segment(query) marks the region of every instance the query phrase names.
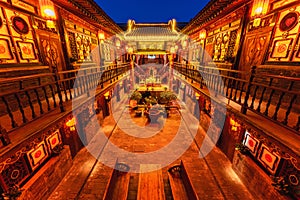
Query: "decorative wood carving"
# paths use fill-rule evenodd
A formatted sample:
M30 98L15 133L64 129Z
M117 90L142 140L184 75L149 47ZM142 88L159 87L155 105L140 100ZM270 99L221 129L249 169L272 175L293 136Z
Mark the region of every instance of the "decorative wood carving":
M268 62L273 62L280 63L284 62L287 63L291 63L293 62L297 63L300 61L299 54L299 39L300 35L299 30L300 27L299 22L300 10L300 6L295 7L291 7L285 10L280 13L275 27L274 36L272 40L272 45L269 50Z
M257 35L258 34L252 35L248 35L245 40L245 42L243 46L242 55L240 61L240 69L244 71L250 71L251 66L254 66L262 64L264 56L268 46L268 42L270 35L270 33L264 33Z
M30 17L26 15L10 9L6 8L0 10L0 22L1 20L0 29L1 33L0 40L0 63L38 63L39 61L37 55L37 51L33 33L30 21Z

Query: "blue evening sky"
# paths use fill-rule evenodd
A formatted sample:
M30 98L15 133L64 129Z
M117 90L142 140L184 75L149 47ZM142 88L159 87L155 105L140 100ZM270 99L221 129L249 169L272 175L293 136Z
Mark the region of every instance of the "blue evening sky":
M142 22L167 22L171 19L175 18L177 22L187 22L191 20L210 0L147 0L95 0L102 9L117 23L126 23L130 19L134 19L137 23Z

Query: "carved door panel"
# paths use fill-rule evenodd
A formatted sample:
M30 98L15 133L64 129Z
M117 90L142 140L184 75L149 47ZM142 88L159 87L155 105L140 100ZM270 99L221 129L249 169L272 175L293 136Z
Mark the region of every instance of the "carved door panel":
M261 65L263 62L264 57L268 46L268 42L270 37L270 33L262 33L264 34L256 35L257 34L250 35L246 37L244 47L243 45L242 55L240 60L239 69L245 71L250 71L251 67L252 66L256 65Z
M42 55L44 62L44 64L49 65L51 73L55 68L59 71L62 71L66 69L65 64L64 57L63 59L61 45L59 39L56 37L51 37L43 35L40 35L39 40L40 38L40 46Z

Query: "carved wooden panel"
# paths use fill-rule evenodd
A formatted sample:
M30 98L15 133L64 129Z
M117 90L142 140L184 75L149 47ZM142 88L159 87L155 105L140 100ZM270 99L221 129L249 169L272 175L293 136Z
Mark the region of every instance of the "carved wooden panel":
M65 69L64 63L65 63L62 56L62 52L60 43L58 38L54 37L49 38L49 36L40 35L40 45L42 56L44 57L45 63L47 66L48 64L52 72L56 67L58 71L61 71Z
M3 189L6 191L11 187L15 186L16 185L20 185L25 179L29 177L30 173L24 158L24 156L21 156L20 158L15 161L11 162L6 168L1 171L0 178L0 182L2 182Z
M274 36L272 42L272 44L269 50L268 61L271 62L300 62L299 51L299 33L300 25L299 21L300 13L300 6L296 7L292 7L285 10L281 12L277 21L275 28Z
M205 46L204 59L204 61L205 63L210 62L212 61L213 51L214 46L213 45L214 38L212 37L211 37L207 39L207 42Z
M72 57L71 58L75 60L79 59L78 58L77 49L75 37L75 33L68 31L68 39L70 51Z
M245 42L243 46L242 53L240 60L239 70L240 69L246 71L250 71L251 66L258 65L262 64L265 53L268 46L268 42L270 35L270 33L262 33L264 34L252 35L246 36Z
M35 63L39 62L37 54L38 53L34 39L30 18L29 16L13 10L5 8L0 8L0 28L1 32L0 39L0 63Z

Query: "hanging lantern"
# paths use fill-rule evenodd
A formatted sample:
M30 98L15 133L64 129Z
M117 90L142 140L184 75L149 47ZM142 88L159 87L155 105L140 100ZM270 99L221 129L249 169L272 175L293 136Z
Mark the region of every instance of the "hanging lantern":
M266 14L268 10L269 4L269 0L254 0L251 14L251 17L255 18L256 17L260 17Z
M41 15L44 19L51 20L56 20L56 16L53 2L49 0L39 0L40 9L41 11Z

